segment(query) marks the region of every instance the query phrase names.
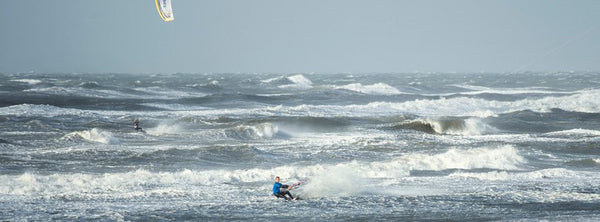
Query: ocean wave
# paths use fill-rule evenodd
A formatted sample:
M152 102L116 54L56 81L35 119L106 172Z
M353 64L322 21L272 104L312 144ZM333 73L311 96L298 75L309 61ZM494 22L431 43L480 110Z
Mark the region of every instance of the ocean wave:
M543 135L554 136L563 136L567 137L578 136L588 136L593 137L600 136L600 130L579 129L578 129L569 129L571 130L567 130L552 132L546 133Z
M580 167L600 167L600 159L580 159L578 160L574 160L568 161L564 164L571 166Z
M470 149L466 150L456 149L451 149L444 153L434 155L414 154L410 154L399 159L398 161L402 162L410 167L411 170L437 170L435 171L450 169L492 169L515 170L520 169L519 165L526 163L526 161L513 146L509 145L498 147L491 147Z
M26 116L36 116L53 117L65 115L79 115L81 116L92 115L87 111L76 109L68 108L64 108L48 105L20 104L22 105L16 105L5 107L0 107L0 112L3 115Z
M432 99L422 99L403 102L373 102L361 105L347 105L343 106L329 105L302 105L286 108L291 112L309 112L314 115L324 116L329 115L356 116L366 116L391 115L400 113L434 117L439 116L448 116L465 117L467 116L483 118L508 113L526 110L545 113L551 112L554 109L561 109L566 111L592 113L600 113L600 100L594 99L600 97L600 90L588 90L577 94L565 96L551 96L538 99L527 99L512 101L499 101L465 97Z
M466 89L472 91L466 92L460 92L455 94L464 95L468 95L491 94L511 95L530 94L573 94L577 92L571 92L557 91L547 87L535 87L513 88L492 88L480 86L468 85L464 85L456 84L455 87Z
M311 80L300 74L297 75L286 77L287 80L291 82L291 84L280 85L279 88L290 88L303 90L310 89L314 86L311 85L313 84Z
M348 85L340 86L332 86L332 88L337 89L343 89L360 93L372 95L394 95L403 94L402 92L395 88L387 84L383 83L378 83L370 85L363 85L360 83L353 83Z
M210 186L234 183L261 183L270 184L275 176L279 176L286 181L304 180L309 182L302 188L303 195L310 197L328 196L334 194L338 196L347 196L358 195L372 190L370 179L396 179L410 176L410 170L478 169L483 168L488 169L509 170L518 169L518 165L524 162L523 158L519 156L515 149L509 146L495 148L482 148L470 150L450 150L444 153L430 155L422 154L411 154L392 160L380 162L365 162L353 161L335 164L320 164L304 166L295 164L276 167L268 169L260 168L229 170L184 170L176 172L153 172L141 169L131 172L95 174L71 173L73 174L58 173L50 175L27 173L20 175L0 175L0 179L5 182L0 185L0 194L25 195L87 195L91 194L108 195L135 195L135 193L146 195L166 187L180 188L184 191L188 189L190 185L199 186Z
M78 85L83 88L96 89L102 88L102 87L98 82L94 81L87 81L89 82L84 82Z
M219 81L215 80L213 80L208 83L202 84L197 83L193 84L187 84L186 87L196 88L209 89L221 89L222 87Z
M105 144L120 144L120 141L112 135L112 133L95 128L92 128L94 129L69 133L62 137L60 138L63 140L69 141L73 141L84 140L84 141L100 143Z
M171 123L167 123L163 122L156 126L151 128L144 128L144 129L147 133L151 135L158 136L170 134L178 134L183 132L184 131L183 127L177 124Z
M165 110L180 111L199 110L204 110L209 109L206 107L194 105L188 105L172 103L143 103L139 105L141 105L149 107L161 109Z
M579 179L587 177L587 173L574 171L562 168L553 168L549 169L545 169L529 172L517 172L497 171L485 172L481 173L463 172L456 172L449 175L449 177L457 177L472 178L480 180L488 180L492 181L499 180L510 180L527 181L545 179L563 179L567 178L574 179Z
M84 82L75 87L55 86L26 89L22 91L24 92L45 94L65 96L71 96L95 98L126 99L174 99L189 98L204 97L208 94L199 92L179 90L170 89L166 89L159 87L138 87L133 89L133 91L129 89L118 90L105 88L97 82L89 81L91 82Z
M280 131L278 126L274 124L270 123L261 123L263 124L251 125L243 125L237 126L231 129L227 129L223 131L228 138L232 138L245 140L252 139L262 139L285 138L290 136Z
M491 126L485 123L479 118L469 118L465 119L461 118L451 118L447 118L427 119L419 119L413 120L397 125L392 128L397 129L410 129L432 134L440 134L463 135L480 135L485 134L491 132L497 132L498 130Z
M9 81L18 82L26 83L30 85L36 85L42 83L42 81L41 80L33 79L14 79Z
M114 90L104 89L99 85L95 85L98 83L86 82L88 83L82 83L81 87L64 87L56 86L39 88L35 88L23 90L23 92L46 94L64 96L82 97L97 98L123 99L141 98L139 97L141 96L122 92Z
M563 96L552 96L535 99L525 99L513 101L499 101L465 97L430 99L421 99L402 102L372 102L365 104L337 105L320 105L306 104L291 106L278 105L273 107L267 105L250 108L217 108L198 110L184 110L174 113L178 115L215 116L255 116L259 115L270 116L304 116L308 115L312 117L353 117L386 116L404 114L420 116L425 118L430 117L450 116L461 117L478 117L482 118L526 110L543 113L552 112L553 108L573 112L600 113L600 99L600 90L587 90L573 95ZM42 105L17 105L0 108L4 113L16 115L33 115L39 111L39 115L46 115L45 111L53 115L62 115L63 113L50 112ZM64 108L65 114L77 111ZM107 111L102 114L120 113L124 112ZM26 111L22 108L32 108Z
M208 94L200 92L187 90L183 90L165 89L161 87L138 87L133 89L144 94L136 97L147 99L151 98L152 99L174 99L191 98L206 97Z

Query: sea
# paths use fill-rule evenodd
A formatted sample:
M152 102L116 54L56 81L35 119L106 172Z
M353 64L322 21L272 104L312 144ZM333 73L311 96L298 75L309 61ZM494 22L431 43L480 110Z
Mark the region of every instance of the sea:
M0 73L0 221L89 221L469 221L600 221L600 72L522 73L348 73L329 74L307 73L175 73L166 74L82 73ZM279 176L283 184L302 183L290 191L299 200L286 200L272 195L274 176ZM133 130L135 118L144 131Z

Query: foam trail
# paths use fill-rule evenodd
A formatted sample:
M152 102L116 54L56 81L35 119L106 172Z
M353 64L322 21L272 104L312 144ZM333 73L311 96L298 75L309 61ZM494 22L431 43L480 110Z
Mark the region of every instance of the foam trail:
M310 178L310 180L302 189L302 193L303 197L329 197L352 196L368 190L365 179L358 174L350 165L337 165L324 170L321 172Z

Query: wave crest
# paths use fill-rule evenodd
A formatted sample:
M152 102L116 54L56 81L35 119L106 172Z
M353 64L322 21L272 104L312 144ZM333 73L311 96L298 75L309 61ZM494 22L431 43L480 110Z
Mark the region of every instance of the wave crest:
M363 85L359 83L352 83L354 84L350 84L342 86L337 86L333 88L339 89L343 89L360 93L374 95L394 95L403 94L399 90L387 84L383 83L378 83L370 85Z
M288 84L279 86L279 88L292 88L304 90L313 88L312 84L313 84L311 80L300 74L297 75L291 76L290 77L286 77L287 80L291 82L291 84Z
M91 142L95 142L105 144L119 144L120 142L119 140L112 135L112 133L95 128L89 130L74 132L67 134L60 139L71 141L83 140Z
M264 123L260 124L254 125L247 126L249 125L241 125L234 128L225 130L226 137L246 140L247 139L269 139L276 138L281 136L285 136L287 135L279 131L279 127L271 123Z
M394 127L396 129L410 129L432 134L440 134L463 135L481 135L490 132L498 131L491 126L485 123L479 118L470 118L466 119L458 118L440 118L438 119L420 119L414 120L404 123L399 124Z

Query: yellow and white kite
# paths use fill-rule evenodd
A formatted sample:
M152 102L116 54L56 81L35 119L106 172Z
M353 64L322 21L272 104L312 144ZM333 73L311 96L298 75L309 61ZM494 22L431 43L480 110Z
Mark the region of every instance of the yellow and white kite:
M174 20L172 7L171 4L171 0L155 0L156 2L157 9L159 13L159 14L164 21L169 22Z

